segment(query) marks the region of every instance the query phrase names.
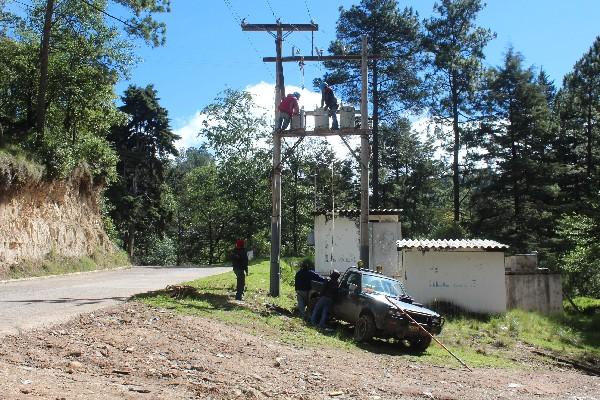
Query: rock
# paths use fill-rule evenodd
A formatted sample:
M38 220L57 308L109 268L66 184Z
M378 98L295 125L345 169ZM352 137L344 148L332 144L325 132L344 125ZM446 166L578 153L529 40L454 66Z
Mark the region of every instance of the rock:
M68 366L70 369L77 370L81 369L83 366L83 364L81 362L77 361L73 361L69 362Z
M344 392L342 391L332 391L334 392L329 392L328 396L329 395L331 397L335 397L344 395Z
M31 389L23 388L22 389L21 387L20 392L24 394L29 394L31 393Z
M33 383L31 380L25 379L27 380L21 380L21 383L24 385L29 385Z
M131 391L139 393L148 393L152 392L148 389L140 387L131 387L130 386L129 391Z
M83 353L79 350L72 350L74 351L70 351L67 355L69 357L80 357L82 354Z
M522 387L522 385L517 383L511 383L507 386L510 388L518 388Z
M133 353L135 349L133 348L135 347L127 347L124 351L128 353Z

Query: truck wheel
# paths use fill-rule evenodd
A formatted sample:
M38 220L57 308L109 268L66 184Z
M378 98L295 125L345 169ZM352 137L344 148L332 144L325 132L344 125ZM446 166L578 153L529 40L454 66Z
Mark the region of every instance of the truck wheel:
M355 341L361 342L370 340L373 336L375 332L375 324L373 318L370 314L362 314L358 320L355 325L354 335Z
M410 352L419 354L425 351L431 343L432 339L430 336L419 336L417 337L412 337L406 339L408 343L408 348Z

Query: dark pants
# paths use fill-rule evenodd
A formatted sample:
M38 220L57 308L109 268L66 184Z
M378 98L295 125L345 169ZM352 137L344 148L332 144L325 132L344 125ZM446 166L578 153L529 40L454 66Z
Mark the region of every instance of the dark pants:
M233 270L235 274L237 279L235 280L237 281L236 288L236 300L242 300L242 298L245 286L245 274L244 270L240 269L235 269Z
M326 328L326 324L329 316L329 310L332 303L332 299L325 296L321 296L317 302L314 309L311 317L311 321L313 325L318 325L318 327L323 329Z

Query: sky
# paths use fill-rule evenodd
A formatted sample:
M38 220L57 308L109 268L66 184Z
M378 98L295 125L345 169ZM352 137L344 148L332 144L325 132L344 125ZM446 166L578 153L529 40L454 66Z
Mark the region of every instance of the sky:
M157 89L162 104L169 112L172 128L183 137L179 146L192 146L199 143L196 134L202 121L201 110L227 88L250 90L261 107L273 108L274 63L262 63L262 57L275 55L274 39L266 32L242 32L239 20L245 18L246 23L274 23L276 18L280 18L282 23L308 23L311 19L320 26L314 36L315 46L326 50L330 41L335 38L335 27L339 14L339 7L348 8L360 0L172 0L172 12L160 17L167 25L167 41L164 47L155 48L140 46L136 52L142 61L132 69L130 79L120 81L117 90L120 95L129 84L144 86L151 83ZM496 66L501 64L505 53L510 46L524 55L526 64L543 68L559 87L563 77L589 48L600 32L600 0L489 0L478 18L477 24L490 29L498 35L486 48L486 66ZM311 95L313 78L322 76L324 69L319 63L307 63L303 77L296 63L285 63L284 70L287 91L299 90L304 85L300 104L311 110L320 101L317 92ZM307 32L293 32L283 43L283 55L292 55L292 46L300 50L301 54L309 55L311 50L311 34ZM434 0L399 0L400 7L412 7L422 19L432 16Z

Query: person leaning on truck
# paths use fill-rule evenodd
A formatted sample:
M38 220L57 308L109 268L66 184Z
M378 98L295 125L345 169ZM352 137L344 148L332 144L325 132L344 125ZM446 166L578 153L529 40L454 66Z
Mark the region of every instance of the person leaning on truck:
M306 309L309 300L308 297L312 281L324 282L326 280L312 270L315 268L313 264L310 260L306 259L300 263L300 268L295 277L295 288L297 296L297 306L300 317L304 319L306 315Z
M311 318L311 323L316 326L319 319L318 327L321 329L325 329L329 314L329 310L337 294L339 283L340 272L334 269L324 284L320 297L313 311Z

